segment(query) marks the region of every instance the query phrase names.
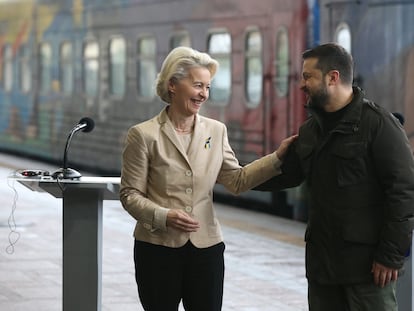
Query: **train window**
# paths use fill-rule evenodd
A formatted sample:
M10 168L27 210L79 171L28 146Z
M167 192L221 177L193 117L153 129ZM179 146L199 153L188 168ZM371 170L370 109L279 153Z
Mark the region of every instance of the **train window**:
M85 44L83 52L83 76L84 90L87 96L93 97L97 96L98 88L99 55L99 48L98 43L94 41L90 41Z
M29 92L31 88L31 75L32 75L30 63L30 58L29 49L22 45L19 49L19 52L18 57L19 55L18 64L18 78L20 89L23 92Z
M50 90L52 78L51 74L52 56L52 49L50 44L48 43L42 43L40 44L39 55L39 62L40 86L39 88L41 93L48 93Z
M154 98L154 87L153 85L156 78L157 71L156 68L156 43L155 38L151 37L146 37L138 40L137 45L137 87L138 95L147 98Z
M60 55L60 79L62 90L65 95L70 95L73 91L73 55L72 44L69 42L65 42L61 44Z
M277 93L279 97L283 97L288 94L289 80L289 48L288 33L286 27L282 27L277 31L276 38L276 47L275 49L276 53L275 57L275 61L276 81L275 79Z
M335 34L335 42L339 44L345 48L349 53L352 53L351 48L351 33L349 25L345 23L341 23L337 28Z
M186 32L181 32L173 35L170 40L170 48L171 50L175 48L175 47L182 46L190 47L191 46L190 37L188 33Z
M3 48L3 70L2 74L3 78L3 86L5 91L7 92L11 91L13 84L13 55L11 46L7 45Z
M126 78L126 43L124 38L119 37L111 40L109 47L109 64L110 74L109 78L110 82L110 90L111 94L121 97L125 94Z
M210 97L212 104L219 106L224 106L228 104L231 93L231 37L229 33L223 33L214 33L209 36L208 45L208 51L210 55L218 61L220 65L218 70L212 81Z
M262 55L262 39L261 35L259 31L251 31L246 35L245 50L245 92L247 100L247 105L249 108L253 108L257 107L260 102L262 95L263 72Z

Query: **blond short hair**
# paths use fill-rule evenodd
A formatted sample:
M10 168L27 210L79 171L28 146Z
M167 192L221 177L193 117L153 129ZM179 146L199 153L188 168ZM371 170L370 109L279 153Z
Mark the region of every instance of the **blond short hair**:
M157 95L166 103L170 103L171 99L169 91L169 83L171 80L178 81L184 78L188 77L189 70L196 67L203 67L208 69L212 79L215 74L219 65L217 61L209 56L207 53L200 52L191 48L181 46L183 47L176 47L168 54L163 63L160 71L155 82Z

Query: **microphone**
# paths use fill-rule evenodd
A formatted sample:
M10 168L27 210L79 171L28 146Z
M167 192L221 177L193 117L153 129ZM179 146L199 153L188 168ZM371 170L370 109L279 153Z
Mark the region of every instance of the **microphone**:
M73 134L74 133L80 130L81 130L86 133L91 132L94 128L94 122L91 118L85 117L84 116L79 122L72 130Z
M56 179L58 178L69 179L73 179L80 178L82 175L77 171L71 168L68 168L68 159L67 155L70 144L72 138L75 133L82 130L84 133L90 132L93 130L95 123L91 118L87 117L83 117L78 123L70 132L67 139L64 152L63 161L63 167L58 170L52 174L52 177Z

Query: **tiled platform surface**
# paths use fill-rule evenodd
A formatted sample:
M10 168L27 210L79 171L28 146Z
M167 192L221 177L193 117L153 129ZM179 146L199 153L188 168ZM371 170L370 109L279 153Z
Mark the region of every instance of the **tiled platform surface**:
M62 201L46 193L33 192L16 182L11 182L6 178L17 169L34 168L54 171L55 167L6 155L0 153L0 311L58 311L62 309ZM306 292L307 288L304 272L304 247L303 240L304 224L264 214L240 209L216 203L217 212L222 225L226 243L225 260L226 267L223 311L302 311L307 310ZM102 301L102 311L133 311L142 310L137 297L132 256L134 220L124 211L118 201L105 201L103 217ZM17 226L15 232L9 228L9 219L12 215ZM13 247L8 240L14 241L19 237Z

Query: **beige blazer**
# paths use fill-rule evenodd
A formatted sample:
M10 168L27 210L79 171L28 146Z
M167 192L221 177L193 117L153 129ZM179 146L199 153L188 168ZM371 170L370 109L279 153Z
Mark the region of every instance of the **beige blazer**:
M228 190L234 194L238 194L255 186L280 173L279 168L281 164L275 153L270 154L243 167L240 166L229 144L225 125L218 121L197 115L192 139L188 151L184 150L170 120L165 108L159 115L149 120L134 126L129 129L123 154L123 161L121 177L120 199L123 206L137 221L134 233L134 237L138 240L171 247L179 247L183 245L189 240L196 246L202 248L211 246L222 241L222 232L213 207L213 188L216 182L222 184ZM201 224L197 232L191 233L185 233L166 226L166 220L169 209L183 209Z

